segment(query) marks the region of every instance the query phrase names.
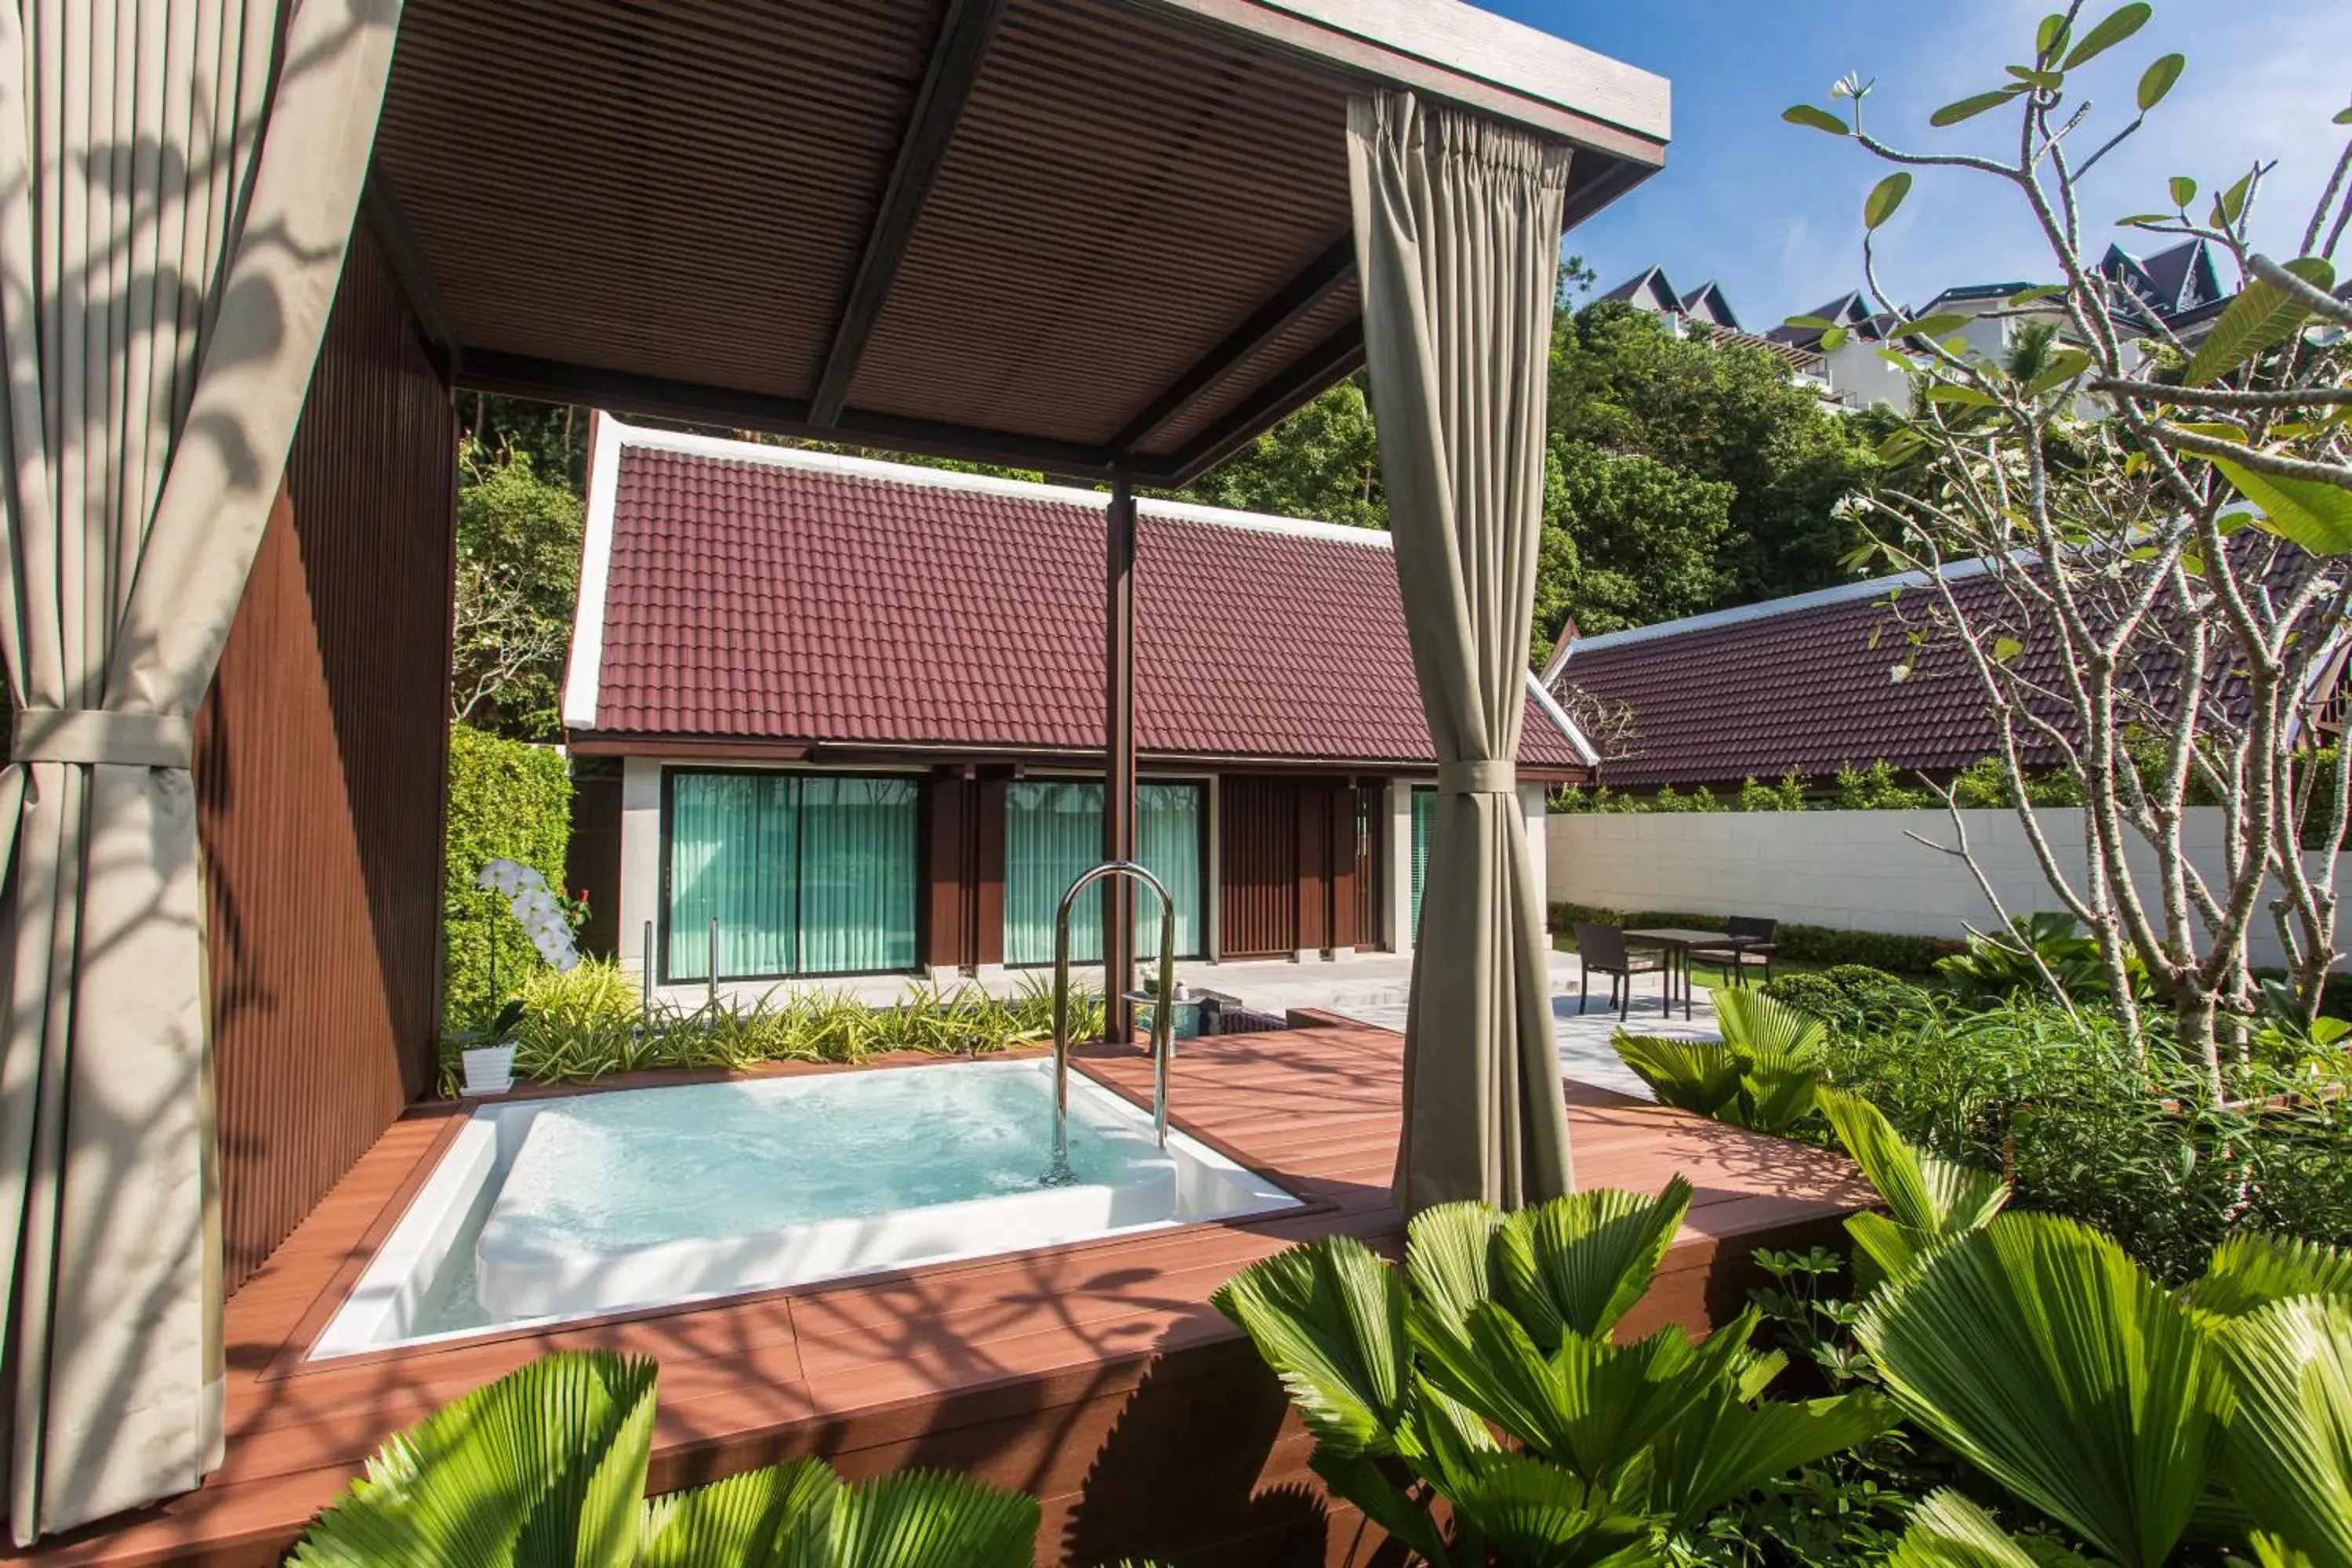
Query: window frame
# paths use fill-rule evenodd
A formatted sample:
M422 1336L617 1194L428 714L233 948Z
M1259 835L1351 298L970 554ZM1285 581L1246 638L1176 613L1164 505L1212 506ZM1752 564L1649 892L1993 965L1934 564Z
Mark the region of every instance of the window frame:
M656 891L658 984L666 985L753 984L915 975L922 973L927 805L931 784L926 770L800 768L662 763L661 767L659 857ZM848 970L800 971L709 976L679 975L672 972L675 779L691 775L882 780L912 784L916 850L912 868L912 933L915 940L913 963L902 967ZM800 813L794 813L794 945L800 947L806 889L799 869L804 852L804 826Z

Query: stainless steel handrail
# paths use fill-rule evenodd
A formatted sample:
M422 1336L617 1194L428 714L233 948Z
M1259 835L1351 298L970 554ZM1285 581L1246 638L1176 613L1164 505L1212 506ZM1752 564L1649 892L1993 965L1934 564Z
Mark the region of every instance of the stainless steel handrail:
M1173 900L1160 879L1141 865L1126 859L1100 863L1079 876L1061 899L1055 921L1054 1000L1054 1163L1045 1180L1051 1184L1065 1184L1075 1179L1067 1162L1067 1081L1069 1044L1069 921L1074 903L1084 890L1107 878L1126 877L1139 881L1158 896L1160 912L1160 950L1157 994L1153 1001L1151 1034L1154 1062L1154 1129L1159 1146L1165 1148L1167 1131L1168 1067L1172 1051L1175 933ZM1106 977L1106 1032L1124 994L1125 976Z

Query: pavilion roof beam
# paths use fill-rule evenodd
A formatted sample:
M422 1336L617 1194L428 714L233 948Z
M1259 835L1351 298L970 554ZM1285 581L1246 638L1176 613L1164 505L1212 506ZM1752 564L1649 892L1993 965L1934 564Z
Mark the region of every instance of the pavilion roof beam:
M380 165L372 162L364 180L361 205L362 216L383 254L388 268L427 341L439 358L445 377L454 373L461 350L396 190Z
M1092 484L1107 480L1113 473L1114 456L1109 448L1007 432L853 410L826 428L814 425L808 401L489 351L468 350L460 361L456 383L464 388L558 403L572 403L690 424L853 443L991 465L1032 468ZM1135 471L1138 483L1166 484L1171 473L1164 464Z
M1194 400L1277 339L1297 321L1357 276L1353 239L1350 233L1342 236L1267 300L1241 324L1171 384L1169 387L1112 438L1110 446L1119 452L1131 452L1190 406Z
M809 422L820 430L833 428L840 419L857 371L893 286L1005 7L1003 0L950 0L895 163L864 247L809 410Z
M1230 455L1239 446L1310 400L1362 363L1364 349L1361 319L1355 317L1258 387L1179 453L1164 460L1174 485L1184 485Z

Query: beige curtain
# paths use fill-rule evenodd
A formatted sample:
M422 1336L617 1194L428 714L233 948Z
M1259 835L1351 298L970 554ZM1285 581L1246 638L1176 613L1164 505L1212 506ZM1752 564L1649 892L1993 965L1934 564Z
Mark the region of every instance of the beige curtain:
M279 479L341 267L389 67L399 0L0 0L0 350L6 366L0 455L0 639L15 721L0 791L0 856L7 858L6 1011L0 1023L0 1267L7 1267L11 1526L18 1542L191 1488L217 1458L221 1434L218 1231L190 721L212 677Z
M1406 1031L1403 1131L1393 1190L1407 1215L1441 1202L1471 1198L1515 1207L1567 1193L1571 1178L1538 889L1533 883L1515 780L1538 545L1549 345L1569 152L1565 147L1400 92L1352 100L1348 135L1367 354L1400 587L1426 717L1440 767Z

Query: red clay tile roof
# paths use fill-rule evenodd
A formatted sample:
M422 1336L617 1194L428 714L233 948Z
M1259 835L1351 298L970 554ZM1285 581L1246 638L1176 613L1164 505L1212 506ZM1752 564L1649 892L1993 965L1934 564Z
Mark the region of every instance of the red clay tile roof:
M1613 787L1638 790L1664 784L1735 786L1748 775L1773 782L1790 771L1813 778L1883 759L1898 770L1940 773L1967 766L1992 752L1997 736L1980 689L1955 637L1934 634L1916 648L1906 641L1910 626L1924 622L1934 590L1921 582L1906 591L1916 597L1906 612L1880 581L1577 642L1552 681L1632 710L1635 732L1622 754L1606 758L1598 776ZM1978 574L1955 584L1958 596L1979 615L1995 610L1993 579ZM2027 761L2042 767L2057 761L2054 751L2035 751ZM1906 663L1912 673L1898 683L1890 671ZM2043 660L2044 650L2030 647L2026 658Z
M606 738L638 735L1099 753L1102 720L1103 510L1045 487L964 482L935 471L885 467L631 430L603 419L615 468L593 704L575 679L566 698L566 724ZM1138 524L1138 750L1149 754L1422 764L1433 763L1386 540L1334 538L1329 528L1176 517L1147 501ZM1521 764L1558 772L1580 763L1563 731L1531 699L1522 740ZM589 558L576 652L588 651L606 458L602 448L591 483Z

